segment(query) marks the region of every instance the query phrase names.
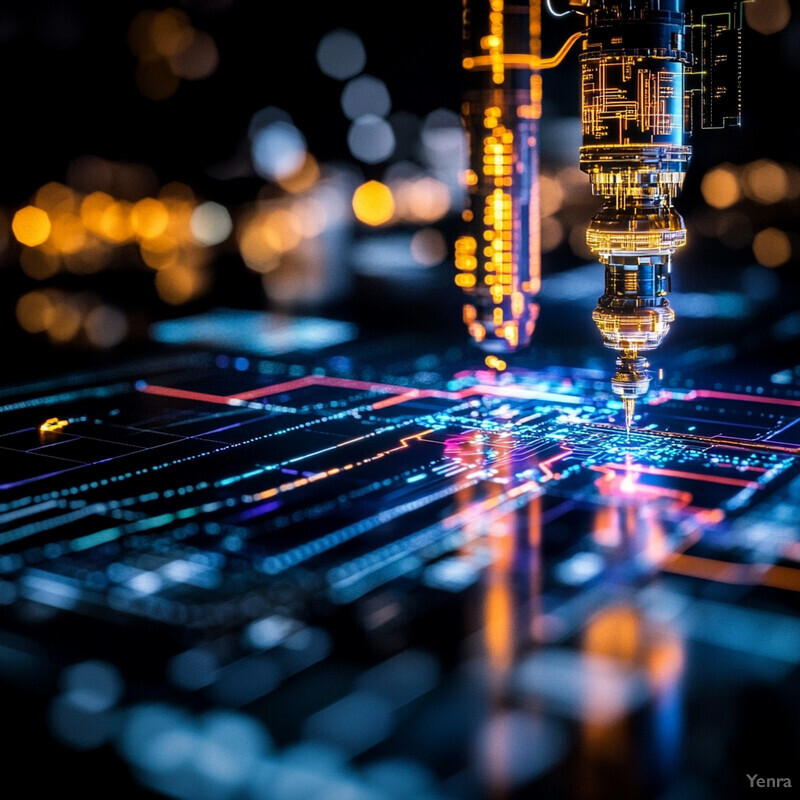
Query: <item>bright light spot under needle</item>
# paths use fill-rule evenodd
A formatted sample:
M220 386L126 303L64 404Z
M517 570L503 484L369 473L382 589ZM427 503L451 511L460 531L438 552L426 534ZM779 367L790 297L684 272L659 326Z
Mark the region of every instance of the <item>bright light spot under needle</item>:
M372 226L377 226L388 222L394 213L395 205L391 190L385 185L377 181L371 180L361 185L355 190L352 200L352 207L358 220Z
M740 190L736 170L730 165L720 165L706 172L701 183L701 191L704 199L708 205L718 209L728 208L736 203L740 198Z
M193 210L190 220L190 226L193 237L200 244L211 246L218 244L226 240L230 234L233 228L231 217L227 209L220 204L211 201L200 204Z
M778 267L788 262L792 254L792 245L789 237L785 232L775 228L768 228L757 233L753 242L753 250L756 260L765 267Z
M366 60L366 53L362 42L359 36L353 32L345 29L335 29L321 38L316 51L316 58L318 66L325 75L338 80L345 80L356 75L363 70Z
M285 179L300 170L306 160L306 144L304 136L295 126L288 122L279 120L256 131L252 138L251 155L256 172L262 177L271 180Z
M22 244L33 247L44 243L51 234L51 222L47 213L41 209L29 205L17 211L12 219L12 230L16 239Z
M395 145L394 134L390 125L387 121L377 116L371 114L362 117L353 122L348 131L347 140L350 151L354 157L367 164L376 164L389 158L394 151Z
M373 114L384 118L391 110L391 99L388 89L383 81L371 75L360 75L347 83L342 91L341 100L342 111L348 119L355 120L368 114Z
M791 9L788 0L754 0L754 2L744 3L745 18L748 24L752 29L764 35L772 34L783 30L789 23L791 16Z

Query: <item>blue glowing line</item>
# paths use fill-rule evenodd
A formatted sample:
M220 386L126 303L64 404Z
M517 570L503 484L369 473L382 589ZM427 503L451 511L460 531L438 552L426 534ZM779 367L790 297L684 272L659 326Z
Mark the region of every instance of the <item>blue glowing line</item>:
M119 527L114 527L85 536L75 540L70 544L70 549L74 551L79 552L114 540L120 537L124 531Z
M266 514L280 507L281 505L280 501L275 501L267 502L247 510L242 513L239 517L239 521L243 521Z

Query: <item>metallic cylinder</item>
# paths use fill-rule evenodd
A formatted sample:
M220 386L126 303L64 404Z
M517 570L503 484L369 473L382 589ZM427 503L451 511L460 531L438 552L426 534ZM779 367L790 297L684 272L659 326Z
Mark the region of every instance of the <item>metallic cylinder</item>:
M534 299L540 288L540 230L537 123L541 115L541 79L530 60L540 58L540 1L505 6L503 0L463 0L464 91L461 115L468 138L470 159L465 181L468 193L468 205L462 215L465 233L455 243L456 284L465 292L464 320L472 339L490 353L510 352L529 344L539 310Z

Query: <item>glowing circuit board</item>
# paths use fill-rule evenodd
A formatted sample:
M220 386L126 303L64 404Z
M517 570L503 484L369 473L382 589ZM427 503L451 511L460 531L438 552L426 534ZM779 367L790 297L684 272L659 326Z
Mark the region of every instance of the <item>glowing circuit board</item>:
M800 392L791 386L669 387L652 393L628 439L620 425L619 403L606 393L604 376L587 370L514 370L504 373L457 368L467 360L456 348L447 353L370 359L340 353L314 362L184 352L7 392L0 406L3 475L0 479L0 592L9 626L30 633L31 606L73 621L58 624L69 637L90 619L128 631L159 629L159 644L148 641L175 695L200 692L212 706L251 707L318 662L345 661L364 675L390 653L402 659L433 651L441 670L453 656L445 641L478 635L493 675L507 676L527 696L545 697L574 720L587 714L552 688L579 667L564 648L540 650L532 673L530 647L571 641L609 597L642 590L659 574L790 594L800 589L795 503L788 502L800 472ZM342 736L329 696L320 696L278 721L265 714L275 738ZM432 624L441 608L478 592L482 599L468 614L460 605L453 630ZM433 751L426 769L458 772L470 755ZM150 769L139 780L168 795L169 775ZM508 779L519 789L553 765L547 765ZM126 732L119 749L134 768L140 762ZM400 617L415 633L388 647ZM375 744L345 738L355 758ZM496 796L476 789L473 796L432 791L424 797ZM771 514L770 535L757 534ZM513 623L524 607L525 625Z

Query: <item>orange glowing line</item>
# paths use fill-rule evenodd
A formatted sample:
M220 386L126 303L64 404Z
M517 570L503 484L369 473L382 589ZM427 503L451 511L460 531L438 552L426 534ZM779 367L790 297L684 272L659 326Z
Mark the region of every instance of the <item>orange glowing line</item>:
M757 564L736 564L715 559L683 554L677 554L670 557L661 568L665 571L724 583L742 585L762 585L789 591L800 592L800 569L779 565Z
M484 67L491 67L499 60L504 67L517 68L525 68L535 70L549 69L558 66L575 43L585 36L585 32L581 31L572 34L553 57L539 58L530 54L520 53L509 53L496 56L491 55L467 57L462 60L462 67L467 70Z
M756 585L762 582L766 572L770 568L765 565L745 564L738 564L715 559L685 554L675 554L666 559L661 568L665 571L729 584Z
M761 581L763 585L790 591L800 591L800 570L790 567L775 565L768 568Z
M268 489L254 495L253 500L261 500L292 490L337 474L341 471L351 469L355 466L361 466L370 462L384 457L389 454L409 447L408 442L413 439L421 441L423 436L433 432L433 429L427 429L416 434L401 438L398 446L389 450L379 452L360 461L355 464L350 463L340 467L334 467L322 472L315 473L307 478L303 477L291 482L287 482L275 488ZM337 448L363 440L367 436L361 436L339 444Z
M550 465L565 458L566 457L572 454L573 451L568 449L562 448L561 452L550 458L539 463L538 466L545 474L547 480L553 480L554 475L550 468Z
M422 441L422 437L433 432L433 429L427 429L419 433L409 436L401 438L399 446L378 454L376 457L385 455L408 447L408 441L414 439L418 441Z

